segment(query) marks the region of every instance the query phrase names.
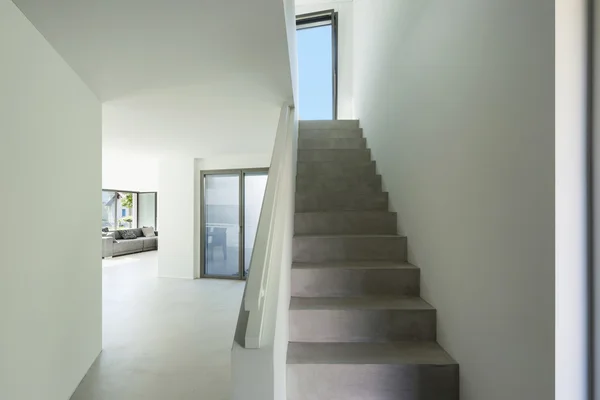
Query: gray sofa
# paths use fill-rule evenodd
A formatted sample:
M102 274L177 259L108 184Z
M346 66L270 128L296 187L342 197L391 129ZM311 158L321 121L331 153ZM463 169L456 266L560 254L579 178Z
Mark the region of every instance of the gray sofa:
M123 239L122 234L123 230L110 232L103 237L113 237L112 246L112 251L106 248L103 254L104 257L111 256L117 256L148 251L157 250L158 248L158 232L155 232L156 237L144 237L141 227L137 229L128 229L128 231L132 231L136 234L136 239Z

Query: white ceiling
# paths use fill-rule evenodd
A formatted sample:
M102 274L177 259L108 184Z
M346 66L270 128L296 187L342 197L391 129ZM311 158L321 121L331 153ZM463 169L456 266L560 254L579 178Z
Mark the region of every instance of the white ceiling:
M283 0L13 0L20 9L97 95L101 101L117 99L150 89L201 84L211 81L243 78L262 82L276 95L286 98L291 97L290 71L283 6Z
M138 159L141 166L147 160L173 156L210 157L226 154L265 153L270 154L281 104L293 96L283 0L12 0L103 102L103 151L105 159Z
M271 153L282 103L271 95L258 84L248 84L241 80L236 82L222 83L223 82L148 91L140 95L103 103L103 149L105 154L125 158L133 156L180 157L202 158L228 154Z

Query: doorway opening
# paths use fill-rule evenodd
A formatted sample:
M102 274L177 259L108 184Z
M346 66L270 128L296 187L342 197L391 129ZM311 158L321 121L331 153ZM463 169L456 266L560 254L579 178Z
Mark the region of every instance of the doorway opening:
M337 13L333 9L319 12L296 16L298 60L299 94L299 120L333 120L337 118Z
M268 176L268 169L242 169L232 170L203 171L201 178L201 199L202 203L201 212L201 278L246 279L248 273Z

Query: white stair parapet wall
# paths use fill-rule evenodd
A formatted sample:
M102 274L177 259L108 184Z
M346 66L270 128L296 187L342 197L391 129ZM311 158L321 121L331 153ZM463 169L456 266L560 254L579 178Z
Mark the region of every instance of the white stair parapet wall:
M285 392L285 370L280 377L276 370L285 369L285 356L287 351L289 302L289 278L291 270L297 137L297 121L292 104L286 103L282 107L277 130L263 203L258 225L255 244L250 264L250 270L242 302L232 349L232 399L257 400L279 399Z
M281 268L283 242L287 239L291 241L292 235L286 238L285 232L288 208L286 206L294 196L294 178L293 169L295 165L293 153L295 146L293 109L288 105L284 105L281 111L264 198L257 230L256 241L250 264L250 271L243 300L245 309L249 314L245 337L245 348L260 348L263 343L263 332L265 325L266 312L265 302L272 296L277 296L276 291L269 291L269 281L275 269Z

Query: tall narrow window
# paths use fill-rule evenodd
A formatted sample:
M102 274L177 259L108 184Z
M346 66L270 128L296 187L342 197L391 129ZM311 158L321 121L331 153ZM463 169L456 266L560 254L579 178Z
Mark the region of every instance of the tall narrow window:
M297 16L297 37L298 59L299 89L299 118L305 120L329 120L337 118L337 13L331 10Z
M156 216L157 206L157 192L142 192L138 194L138 227L153 227L157 230L157 220Z

